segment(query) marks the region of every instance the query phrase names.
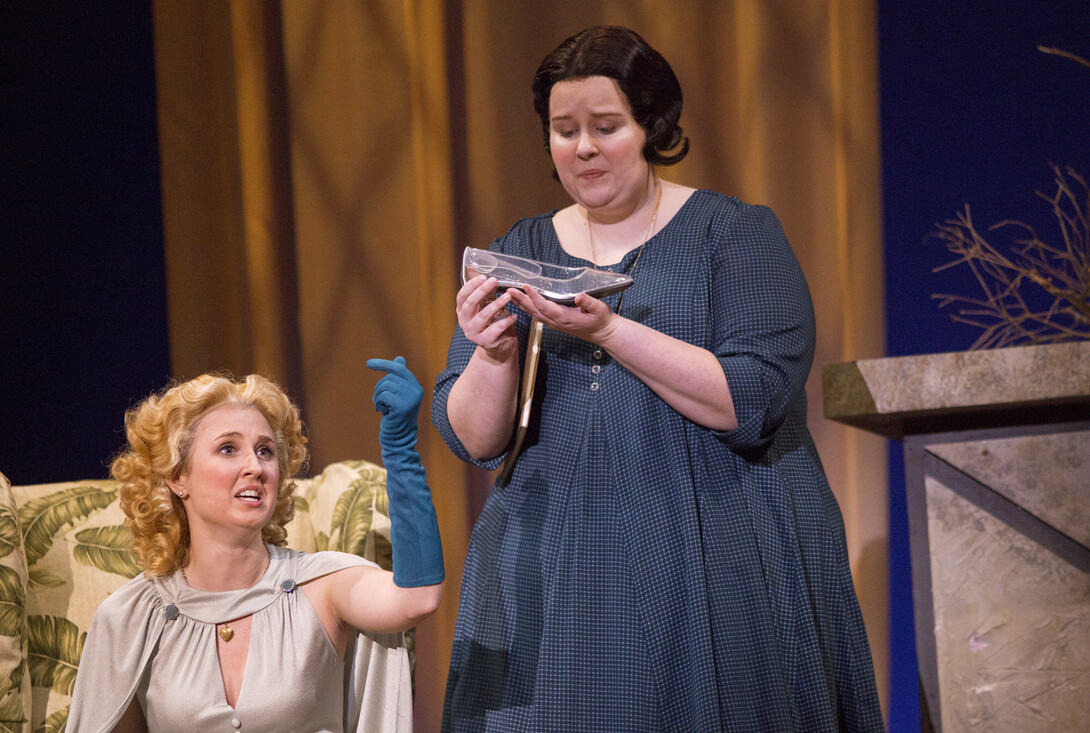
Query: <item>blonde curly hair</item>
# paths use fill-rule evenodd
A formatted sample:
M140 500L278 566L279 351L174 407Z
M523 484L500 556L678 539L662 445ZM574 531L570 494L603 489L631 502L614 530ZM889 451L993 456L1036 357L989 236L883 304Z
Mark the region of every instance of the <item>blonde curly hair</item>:
M121 482L120 504L134 538L133 548L149 575L160 577L168 575L188 562L190 547L189 527L183 501L171 491L168 482L179 478L186 472L196 429L202 418L215 408L226 405L256 408L264 415L276 437L280 482L273 516L262 530L263 541L279 546L286 545L286 525L294 516L294 477L306 462L306 439L297 408L277 384L255 373L240 380L218 374L206 374L183 383L170 385L126 412L125 420L128 448L113 460L110 473Z

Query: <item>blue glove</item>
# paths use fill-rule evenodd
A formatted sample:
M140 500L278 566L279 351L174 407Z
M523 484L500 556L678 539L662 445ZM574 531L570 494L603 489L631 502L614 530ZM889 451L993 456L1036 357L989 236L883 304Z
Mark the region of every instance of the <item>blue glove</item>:
M440 537L435 513L420 456L415 447L417 440L417 416L424 392L422 387L406 365L405 359L399 355L395 360L369 359L366 366L371 369L387 372L376 384L373 399L376 410L382 413L379 436L382 460L387 472L386 487L389 500L394 583L401 587L414 587L441 583L445 577Z

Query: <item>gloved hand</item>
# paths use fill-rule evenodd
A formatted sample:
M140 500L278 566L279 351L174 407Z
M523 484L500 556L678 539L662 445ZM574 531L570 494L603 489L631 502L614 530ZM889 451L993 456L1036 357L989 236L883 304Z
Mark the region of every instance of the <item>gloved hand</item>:
M399 356L393 361L378 359L368 359L367 366L372 369L388 372L376 385L373 396L373 400L376 410L383 414L380 426L380 445L383 450L415 446L417 434L417 417L424 392L422 387L408 368L403 357Z
M441 583L445 577L441 545L436 516L419 453L415 449L417 438L417 417L424 390L406 365L405 359L399 355L395 360L369 359L366 364L371 369L388 372L376 384L373 399L376 410L382 413L379 436L382 458L387 474L386 488L389 499L394 582L400 587L414 587Z

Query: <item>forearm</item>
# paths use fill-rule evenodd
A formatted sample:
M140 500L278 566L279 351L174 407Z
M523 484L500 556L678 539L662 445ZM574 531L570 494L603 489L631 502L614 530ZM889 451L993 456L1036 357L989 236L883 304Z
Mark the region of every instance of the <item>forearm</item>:
M594 340L623 366L639 378L668 404L683 416L699 425L716 430L732 430L738 426L729 387L718 359L709 351L666 335L651 328L619 316L613 316L607 330Z
M485 460L499 455L507 445L512 433L517 407L518 384L520 371L516 350L512 356L502 360L496 360L489 357L483 348L477 347L466 368L452 386L447 403L447 415L454 432L472 457L478 460Z

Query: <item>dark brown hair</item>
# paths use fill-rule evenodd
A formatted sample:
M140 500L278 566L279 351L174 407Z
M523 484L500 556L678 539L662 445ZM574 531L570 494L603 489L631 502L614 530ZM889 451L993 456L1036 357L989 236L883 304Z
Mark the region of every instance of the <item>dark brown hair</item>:
M549 134L549 102L553 86L559 82L601 76L615 80L627 99L634 118L647 135L642 155L652 165L671 165L683 159L689 150L689 141L678 124L682 108L682 94L679 82L667 61L633 30L618 26L595 26L586 29L564 41L541 62L532 83L534 108L541 120L546 151L550 151ZM668 153L681 145L675 154Z

